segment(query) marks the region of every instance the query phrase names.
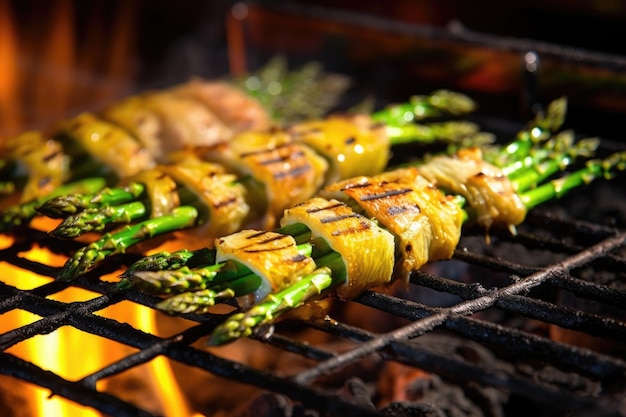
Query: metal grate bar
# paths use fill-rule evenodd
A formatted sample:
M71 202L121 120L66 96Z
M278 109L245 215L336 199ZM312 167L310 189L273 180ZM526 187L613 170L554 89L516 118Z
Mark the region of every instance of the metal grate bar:
M21 307L26 310L41 315L53 313L50 317L1 335L12 343L26 334L33 335L35 330L44 331L51 331L62 325L70 325L78 329L114 340L142 350L147 350L148 354L131 355L118 362L111 368L102 370L96 375L86 377L81 383L92 386L97 377L103 377L129 369L138 363L150 359L158 354L162 354L191 366L198 367L215 374L264 388L271 386L274 391L282 393L317 408L321 406L325 409L337 412L347 416L379 416L379 413L337 398L334 394L297 385L285 378L280 378L269 372L255 370L239 363L233 362L181 344L178 340L187 342L195 340L197 336L207 334L213 326L203 323L200 333L196 328L169 342L136 329L126 324L88 313L111 304L107 296L102 296L85 302L65 304L56 301L34 296L23 291L23 302ZM60 384L40 384L65 397L63 388L68 382L55 375ZM13 296L20 290L4 285L3 292ZM91 398L82 400L81 404L96 406ZM79 391L87 395L84 389Z
M387 346L392 342L408 339L429 330L443 323L446 319L455 315L467 315L494 305L501 296L515 294L532 288L562 271L567 271L591 261L620 246L626 239L626 233L622 233L596 244L588 249L508 286L489 293L478 298L465 301L449 308L441 309L437 313L361 344L357 348L325 361L307 370L296 376L295 380L302 384L309 383L318 378L346 365L351 362L380 350Z
M401 362L435 374L443 376L448 379L462 384L468 381L476 381L491 386L497 387L532 398L543 403L551 409L570 409L570 407L577 407L581 410L585 409L589 410L594 409L601 410L609 405L599 402L597 398L587 397L561 390L560 387L537 380L537 374L531 377L522 376L511 371L492 367L484 363L474 364L456 359L443 352L434 352L420 345L420 337L413 340L392 341L389 345L392 353L384 350L383 355L390 357ZM328 324L328 329L345 335L349 333L354 340L366 341L377 340L381 336L359 328L348 326L343 329L336 329L337 324ZM293 378L298 379L298 375Z
M463 316L455 316L448 318L441 327L461 335L519 357L532 357L549 358L552 363L575 368L580 372L598 378L609 378L618 375L626 375L626 362L585 349L578 348L556 342L550 339L474 318ZM438 312L438 308L429 307L422 304L377 293L370 292L357 299L360 303L383 310L412 321L418 320ZM355 340L363 341L361 334L342 332L341 326L336 325L323 327L327 331L331 331L344 337L349 337Z
M555 324L561 327L579 331L583 331L588 334L618 340L626 340L626 325L622 322L609 318L603 317L562 306L558 306L554 304L526 297L514 295L506 295L499 298L495 304L500 308L549 323Z
M153 417L153 415L114 396L96 391L80 383L67 381L51 372L42 369L31 363L22 360L10 354L2 352L0 355L0 363L3 369L3 374L16 377L22 380L30 382L42 387L50 389L53 395L60 395L85 406L89 406L112 416L127 417Z

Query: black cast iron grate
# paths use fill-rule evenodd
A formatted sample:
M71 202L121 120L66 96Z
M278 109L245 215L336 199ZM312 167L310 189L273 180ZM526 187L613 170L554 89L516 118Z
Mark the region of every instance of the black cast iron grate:
M99 310L125 300L153 307L157 299L134 291L114 294L111 283L100 280L98 276L119 265L114 262L80 279L74 284L103 295L83 302L64 303L47 298L68 286L54 281L31 290L22 290L0 283L0 315L20 308L43 318L0 335L1 373L47 388L52 393L116 416L152 415L131 404L94 388L97 381L146 362L159 355L211 373L285 395L309 408L341 415L390 415L369 408L316 383L319 378L331 375L369 355L380 355L385 361L396 361L438 375L445 380L462 387L474 384L495 388L523 398L549 412L564 413L569 410L577 410L574 415L617 415L623 411L626 388L626 362L620 354L606 353L554 341L545 336L511 325L515 320L492 320L505 314L551 324L619 343L626 339L626 322L623 316L626 290L615 283L624 278L626 232L587 222L555 219L547 213L532 214L517 236L493 230L491 244L482 243L481 231L469 229L452 261L460 270L475 269L474 276L462 281L445 276L446 268L414 273L411 278L411 288L426 288L459 299L443 307L420 300L370 292L353 301L408 320L408 324L382 335L347 322L323 321L307 324L320 331L358 342L353 349L338 354L328 347L305 343L281 332L278 325L275 333L256 336L257 341L313 359L316 363L302 373L286 376L223 359L191 344L210 332L224 317L217 315L186 317L199 323L171 338L161 338L96 314ZM52 332L62 326L69 326L137 348L138 352L77 381L69 381L5 351L12 346L37 335ZM498 354L495 363L475 362L422 343L423 336L443 331L487 347ZM28 229L16 244L0 253L3 260L42 276L54 276L55 268L22 258L19 253L36 241L43 245L54 244L43 233ZM560 304L552 298L560 290L620 311L623 315L609 317ZM551 253L556 260L543 265L517 258L521 250L531 253L538 250ZM513 260L497 254L498 249L507 245L518 246ZM483 278L488 274L500 277L500 284L488 287ZM551 236L533 234L533 227L545 232L547 224L558 231ZM603 283L587 280L591 276L603 276ZM129 261L124 254L117 261ZM503 361L511 366L499 366Z
M481 398L484 415L503 415L490 396L505 392L507 415L625 416L626 410L625 308L626 304L626 225L607 226L596 218L583 221L555 215L576 201L585 203L575 218L591 217L580 213L598 213L594 199L599 194L587 189L559 205L533 211L516 236L500 230L491 230L491 244L486 244L483 230L467 228L454 258L411 275L410 292L393 295L369 292L339 308L360 304L381 312L404 323L384 334L342 318L297 324L341 340L353 341L353 348L339 352L330 346L299 339L288 322L278 324L273 332L260 332L252 337L259 343L312 360L313 364L296 375L259 369L212 354L195 344L225 318L220 314L183 316L197 324L170 338L159 337L96 313L120 302L131 302L154 308L159 299L132 290L113 293L114 284L101 280L101 276L133 261L132 255L121 255L71 284L101 294L90 300L65 303L50 298L71 285L53 281L57 269L21 256L36 244L67 255L77 247L72 243L60 244L40 231L25 229L16 234L16 243L0 252L0 259L39 276L51 278L50 282L26 291L7 284L0 276L0 317L19 309L42 317L31 323L0 334L0 373L50 390L54 394L114 416L150 416L154 413L96 388L97 382L145 363L161 355L198 370L287 396L308 410L335 416L402 415L430 415L426 402L396 403L378 410L359 397L336 387L353 383L341 370L359 365L363 359L377 355L383 362L394 362L425 371L475 397L478 390L492 390ZM54 332L64 325L138 349L133 353L74 382L7 352L9 348L38 335ZM549 328L570 329L584 336L593 336L614 347L609 351L555 341L549 337ZM623 174L610 188L609 195L623 200ZM476 345L489 350L491 356L478 358ZM339 380L327 385L323 382L332 377ZM524 49L537 50L536 45L524 45ZM622 143L608 150L624 149Z

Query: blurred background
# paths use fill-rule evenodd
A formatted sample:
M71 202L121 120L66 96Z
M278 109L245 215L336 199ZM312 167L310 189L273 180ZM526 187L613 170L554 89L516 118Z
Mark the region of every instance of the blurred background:
M0 139L29 128L45 128L56 121L80 111L96 109L119 98L143 90L167 86L187 80L190 76L221 77L259 67L275 54L285 54L293 66L310 59L320 60L326 69L353 76L355 101L367 94L382 103L444 86L468 92L480 101L484 112L524 119L532 105L565 93L572 98L572 120L589 113L587 130L612 132L614 118L626 111L625 89L626 49L624 42L626 3L616 0L575 1L549 0L494 1L426 0L388 0L380 3L349 0L235 2L231 0L169 2L164 0L49 0L0 0Z

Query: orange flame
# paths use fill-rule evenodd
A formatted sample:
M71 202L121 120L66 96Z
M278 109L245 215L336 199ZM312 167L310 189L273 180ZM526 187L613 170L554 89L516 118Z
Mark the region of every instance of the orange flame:
M20 115L15 105L17 96L18 73L17 60L19 46L13 22L12 14L7 0L0 0L0 62L2 62L2 71L0 71L0 145L5 134L14 134L20 126Z
M133 68L130 64L134 49L137 2L121 2L112 25L102 21L103 2L91 10L86 39L78 39L78 18L75 0L56 0L41 7L49 7L42 19L40 10L29 10L37 25L20 24L12 12L10 0L0 0L0 105L0 139L37 126L45 126L68 116L70 111L105 103L128 93ZM116 361L136 352L134 348L78 330L70 326L64 326L48 334L38 335L9 348L7 352L51 371L68 380L78 380ZM99 391L110 392L144 409L170 417L187 417L193 414L179 388L167 358L157 357L148 363L98 383ZM49 390L0 376L0 383L9 385L11 393L27 403L28 415L57 416L100 416L98 412L56 396L49 399ZM122 302L97 313L150 333L158 334L154 310L131 302ZM48 283L49 278L39 276L9 263L0 261L0 275L4 283L26 291ZM24 310L14 310L3 314L0 323L1 333L35 322L40 318ZM36 246L28 252L19 255L50 266L62 266L67 258ZM101 295L86 290L71 287L49 297L64 302L81 302ZM129 388L117 386L123 379L143 382L143 393L125 398L124 393ZM13 245L13 237L0 234L0 248ZM25 56L28 65L19 68ZM52 230L46 224L42 230Z
M135 349L104 338L86 333L69 326L64 326L49 334L35 336L6 350L6 351L70 380L78 380L114 362L134 353ZM141 398L150 398L150 403L136 404L140 407L171 417L187 417L191 414L166 357L157 357L144 366L135 368L125 375L102 383L98 388L103 391L110 392L131 402L137 403L138 395L131 394L124 398L124 390L114 386L121 381L140 381L144 384L140 393ZM29 402L34 415L75 416L95 417L101 415L90 409L57 397L49 398L48 390L25 385L20 396ZM105 309L97 314L125 323L149 333L158 334L154 310L131 302L122 302ZM45 284L49 279L41 277L8 263L0 262L0 274L7 285L11 285L23 290L29 290ZM17 310L3 315L0 325L0 332L5 332L34 322L39 318L25 311ZM36 246L21 256L52 266L62 266L67 258ZM85 301L98 297L97 293L73 287L49 297L65 303ZM0 235L0 247L6 247L12 244L12 238Z

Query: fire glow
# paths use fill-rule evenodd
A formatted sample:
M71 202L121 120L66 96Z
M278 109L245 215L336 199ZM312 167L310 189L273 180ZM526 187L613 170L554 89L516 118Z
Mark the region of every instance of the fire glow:
M80 331L70 326L64 326L46 335L39 335L9 348L6 352L32 362L41 368L49 370L69 380L79 380L104 367L133 353L134 349L104 338L100 338ZM137 404L147 409L168 416L186 417L192 415L177 385L167 359L158 356L146 365L132 370L137 375L121 375L98 385L98 389L104 392L112 391L123 398L125 393L118 386L133 386L133 380L142 381L146 385L140 388L141 396L130 391L126 393L130 402L141 397L153 399L149 404ZM28 385L19 385L19 391L12 386L12 392L28 403L29 415L79 416L97 416L101 414L58 397L50 397L48 390ZM115 319L150 333L157 333L154 311L135 303L118 303L98 313L102 316ZM3 261L0 265L0 273L4 278L5 284L24 290L30 290L46 283L47 279ZM25 326L38 320L37 316L21 310L4 314L0 327L2 333ZM47 249L34 246L29 252L20 255L27 259L55 267L61 266L66 260L65 256L54 254ZM49 298L63 302L80 302L96 298L99 294L74 287L69 288ZM14 243L11 237L1 236L0 246L4 248Z
M127 94L132 75L132 59L137 8L137 2L125 3L116 15L112 29L101 20L104 3L96 2L87 22L87 36L79 42L77 18L73 0L58 0L46 4L49 9L45 19L32 17L41 16L42 10L28 10L24 18L10 0L0 0L0 62L4 63L0 76L0 146L5 138L30 128L43 128L67 116L73 111L108 102ZM64 326L48 334L37 336L8 348L7 352L71 380L78 380L134 352L133 348L80 331L70 326ZM114 377L98 383L97 389L105 392L113 390L123 398L122 389L115 386L134 380L144 382L150 404L141 403L137 406L168 416L188 417L192 414L179 390L167 358L158 357L136 370L137 375ZM8 391L23 415L44 416L99 416L97 411L49 394L46 389L18 382L8 377L0 377L0 389ZM103 316L113 318L149 333L157 333L154 310L133 303L123 302L97 313ZM0 262L0 273L4 283L22 290L30 290L45 284L51 280L6 262ZM0 331L4 333L36 322L40 317L23 310L14 310L3 314L0 324ZM61 267L67 258L35 245L20 257L53 267ZM66 290L49 297L62 302L80 302L95 298L100 294L69 286ZM0 234L0 248L7 248L15 243L13 237Z

